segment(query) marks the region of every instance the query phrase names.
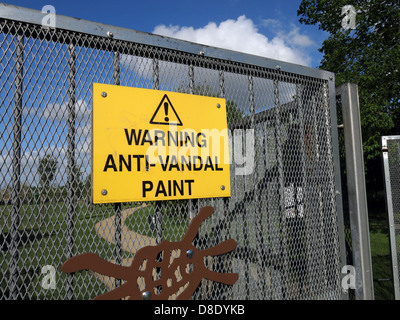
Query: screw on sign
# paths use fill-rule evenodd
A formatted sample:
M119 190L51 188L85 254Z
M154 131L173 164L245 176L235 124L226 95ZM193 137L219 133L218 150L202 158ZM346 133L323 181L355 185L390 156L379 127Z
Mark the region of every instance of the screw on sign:
M202 208L199 213L192 221L182 240L178 242L163 241L155 246L147 246L138 250L130 266L123 266L114 264L103 259L93 253L86 253L72 257L65 262L61 268L64 273L72 273L82 270L90 270L108 276L127 281L112 291L95 297L96 300L106 300L121 299L127 297L131 300L166 300L175 295L177 300L185 300L189 299L200 283L203 278L230 285L235 284L238 279L238 273L220 273L207 269L204 264L204 257L220 255L230 252L236 248L236 241L232 239L224 241L213 247L203 250L199 250L191 244L197 234L202 222L214 213L213 207L208 206ZM140 290L138 284L138 279L144 280L144 289ZM153 270L160 269L160 278L154 277ZM173 254L179 252L179 255Z

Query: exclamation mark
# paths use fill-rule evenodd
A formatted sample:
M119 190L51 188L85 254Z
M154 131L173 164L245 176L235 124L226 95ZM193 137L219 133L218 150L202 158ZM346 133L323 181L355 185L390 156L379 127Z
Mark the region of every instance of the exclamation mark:
M164 118L165 122L169 122L168 113L168 102L164 102L164 106L165 112L166 117Z

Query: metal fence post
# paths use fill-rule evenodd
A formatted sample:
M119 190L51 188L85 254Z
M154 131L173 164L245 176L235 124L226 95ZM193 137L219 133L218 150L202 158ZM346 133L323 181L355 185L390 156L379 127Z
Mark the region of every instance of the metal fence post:
M115 232L114 236L115 242L114 255L115 253L115 263L121 266L122 262L122 203L114 203L115 218L114 222L115 226ZM113 54L113 81L114 85L120 85L120 54L117 50ZM115 279L115 287L119 287L121 284L121 279Z
M76 74L76 51L75 53L76 46L71 43L68 47L68 93L68 119L67 124L68 128L67 139L67 214L67 258L71 258L74 254L74 232L75 226L74 222L75 214L75 192L74 188L75 182L75 170L76 166L75 159L75 124L76 116L75 112L76 98L76 82L75 78ZM73 299L73 274L67 274L67 299Z
M265 267L265 262L262 257L265 256L265 249L263 233L261 202L260 200L261 198L262 187L260 181L258 163L258 152L257 148L256 141L254 141L254 151L255 165L253 169L255 174L253 176L255 181L254 186L254 201L256 205L254 215L257 221L256 226L256 241L258 249L257 252L257 275L263 281L260 281L258 289L260 298L262 299L266 297L266 293L265 291L267 287L266 280L263 275L267 274L267 271ZM255 116L256 112L255 107L255 102L254 81L253 76L249 75L248 78L249 104L250 110L250 129L256 132Z
M162 202L160 201L156 201L155 204L155 208L156 230L156 242L157 244L161 242L163 238L162 221L162 212L161 214L162 206ZM157 58L155 58L151 61L153 61L153 89L158 90L160 89L160 79L159 66L159 62Z
M198 211L198 199L189 199L188 202L188 213L189 221L190 221L197 215ZM195 88L194 71L194 67L192 63L191 65L190 63L188 72L189 80L189 94L195 94Z
M355 280L356 284L355 293L356 300L370 300L374 298L372 268L369 231L366 190L365 186L364 165L361 129L358 94L358 88L356 84L350 83L341 84L337 89L337 94L341 96L342 106L346 163L350 222L353 252L353 259L355 270Z

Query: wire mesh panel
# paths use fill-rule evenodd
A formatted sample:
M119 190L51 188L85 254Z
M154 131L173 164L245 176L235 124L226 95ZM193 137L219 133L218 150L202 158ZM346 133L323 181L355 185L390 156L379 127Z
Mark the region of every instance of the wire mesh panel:
M240 279L232 286L203 279L191 299L342 299L340 270L343 263L343 228L341 224L340 185L338 160L334 85L327 74L315 71L312 75L303 74L304 69L286 64L291 71L270 67L271 61L262 58L262 65L250 63L252 56L240 55L240 62L224 56L224 51L216 50L220 57L93 34L72 31L67 28L46 29L37 24L2 18L0 22L1 150L0 239L1 250L0 299L89 299L119 287L123 281L88 271L65 275L59 268L66 259L81 253L92 252L115 264L130 265L139 248L159 243L163 239L179 242L187 229L190 221L202 207L212 205L216 213L205 221L193 243L200 250L212 247L229 238L235 239L238 245L234 251L226 255L206 258L204 263L208 269L219 272L236 272ZM95 205L91 203L91 133L92 83L102 83L226 98L231 164L231 197L184 200ZM138 288L144 287L139 280Z
M399 284L400 274L398 269L398 265L400 250L400 136L384 136L382 139L382 144L383 158L385 185L389 222L390 244L392 260L393 278L394 291L396 300L400 300L400 289Z

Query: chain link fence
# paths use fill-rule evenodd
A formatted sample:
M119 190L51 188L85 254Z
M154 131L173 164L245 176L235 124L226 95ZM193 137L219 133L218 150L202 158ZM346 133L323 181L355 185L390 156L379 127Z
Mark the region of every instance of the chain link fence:
M389 234L392 262L393 280L394 292L396 301L400 299L399 272L398 268L400 241L400 136L383 136L382 139L383 163L384 167L385 189L386 193L388 214L389 226Z
M56 29L46 28L27 19L19 10L18 18L2 17L0 21L0 103L1 107L0 170L0 299L89 299L114 289L121 281L87 271L66 275L59 270L63 262L79 253L92 252L116 264L130 265L137 249L163 240L179 241L187 229L191 218L204 206L212 205L216 213L203 224L194 243L197 248L206 249L230 238L237 240L238 247L227 255L205 259L206 268L218 272L237 272L240 278L233 287L203 279L192 299L343 299L340 268L345 262L340 192L340 174L336 127L335 88L330 73L283 63L276 67L276 61L205 47L206 53L196 51L191 44L119 29L113 34L98 35L109 26L95 27L90 23L79 20L78 24L86 23L85 32L74 31L74 20L63 17ZM92 82L221 97L226 99L229 134L233 157L231 168L231 197L175 201L97 205L91 204L91 132ZM118 36L118 32L138 37L136 42ZM29 11L29 16L41 15Z

